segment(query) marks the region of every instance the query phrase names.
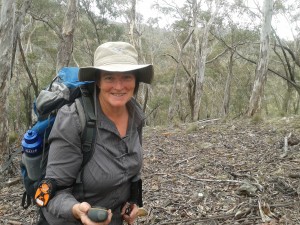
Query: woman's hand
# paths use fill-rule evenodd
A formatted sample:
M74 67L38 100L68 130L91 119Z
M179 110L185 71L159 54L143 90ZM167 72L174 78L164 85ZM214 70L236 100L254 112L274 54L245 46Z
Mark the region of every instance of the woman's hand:
M123 217L123 218L129 225L134 223L135 220L138 216L138 206L135 204L126 203L122 209L121 214Z
M100 223L94 222L91 220L89 218L87 214L89 209L91 208L91 206L90 204L86 202L82 202L82 203L75 204L72 209L72 212L74 216L76 219L80 219L83 224L86 225L108 225L111 221L112 215L111 210L108 210L108 217L106 221Z

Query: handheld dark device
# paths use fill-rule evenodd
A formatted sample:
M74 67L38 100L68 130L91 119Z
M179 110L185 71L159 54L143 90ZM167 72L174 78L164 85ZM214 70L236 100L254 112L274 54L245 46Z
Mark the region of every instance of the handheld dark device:
M92 221L97 222L101 222L105 221L108 217L108 213L106 209L101 207L98 207L94 208L90 208L88 212L88 216Z

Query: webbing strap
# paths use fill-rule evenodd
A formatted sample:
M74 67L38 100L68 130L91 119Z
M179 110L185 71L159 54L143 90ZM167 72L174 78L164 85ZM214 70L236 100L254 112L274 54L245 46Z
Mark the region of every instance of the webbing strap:
M27 209L31 204L31 199L30 195L28 195L26 191L23 193L21 205L24 209Z

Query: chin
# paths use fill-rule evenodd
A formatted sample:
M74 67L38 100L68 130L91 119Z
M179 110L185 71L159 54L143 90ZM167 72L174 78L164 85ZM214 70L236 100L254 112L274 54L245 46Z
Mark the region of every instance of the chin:
M126 102L124 101L125 102L115 103L111 103L111 106L117 108L124 107L126 105L127 101Z

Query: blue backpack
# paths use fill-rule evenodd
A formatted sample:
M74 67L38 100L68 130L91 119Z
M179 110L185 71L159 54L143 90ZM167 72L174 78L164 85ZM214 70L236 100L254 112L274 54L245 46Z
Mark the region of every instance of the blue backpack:
M81 139L83 156L82 168L88 161L93 153L96 125L96 118L93 98L94 86L94 82L82 82L78 81L78 74L79 68L71 67L64 67L59 72L46 89L41 91L38 96L33 105L34 112L37 116L38 120L24 135L22 142L22 159L20 164L23 183L25 190L22 200L22 204L23 208L28 208L30 205L40 182L45 177L49 147L48 138L55 120L57 111L64 105L75 103L83 131Z

